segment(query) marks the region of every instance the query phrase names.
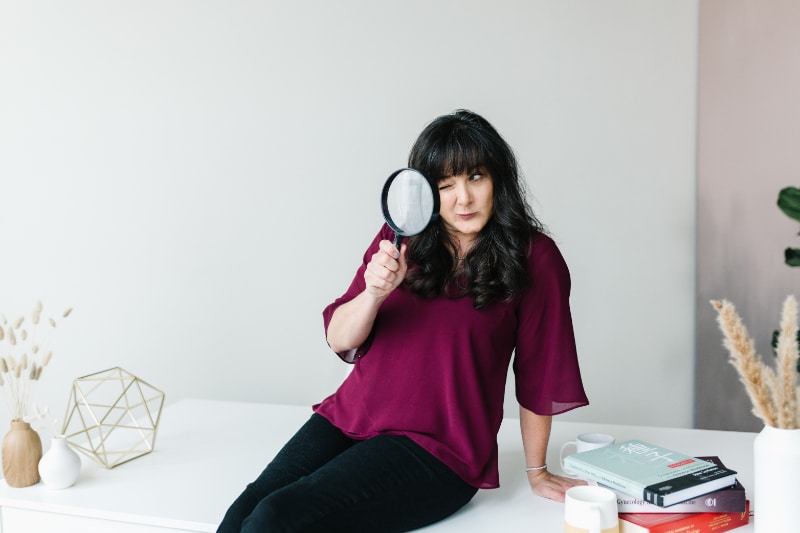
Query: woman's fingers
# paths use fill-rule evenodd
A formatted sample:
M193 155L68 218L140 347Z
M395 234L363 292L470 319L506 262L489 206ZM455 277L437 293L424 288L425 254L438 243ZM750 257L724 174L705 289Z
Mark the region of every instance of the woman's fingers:
M382 240L379 245L379 250L372 257L367 266L364 276L368 290L377 296L380 296L391 291L399 285L405 275L406 267L405 261L391 242L387 240ZM403 251L405 251L405 246L403 246Z

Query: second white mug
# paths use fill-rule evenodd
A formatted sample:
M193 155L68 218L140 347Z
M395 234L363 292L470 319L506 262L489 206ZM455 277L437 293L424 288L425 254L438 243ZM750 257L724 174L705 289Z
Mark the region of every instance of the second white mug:
M593 486L576 486L568 489L565 496L564 515L564 533L619 533L619 525L616 494L609 489Z
M573 476L578 475L566 469L564 463L565 452L568 447L574 446L576 451L571 453L578 453L604 447L612 444L616 441L613 436L601 433L582 433L577 436L575 440L569 441L563 444L560 450L559 458L561 469L566 473Z

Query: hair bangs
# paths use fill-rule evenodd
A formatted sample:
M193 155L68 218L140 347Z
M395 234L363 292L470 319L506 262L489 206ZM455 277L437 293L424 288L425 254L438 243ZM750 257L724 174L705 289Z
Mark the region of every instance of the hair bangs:
M461 175L471 173L482 167L486 166L489 158L480 140L470 136L468 130L464 129L460 131L456 130L446 141L442 147L440 156L434 177L438 180L451 176Z
M410 166L419 170L435 183L450 176L472 173L481 168L488 168L492 159L490 152L484 139L474 130L456 122L446 123L430 132L424 143L427 145L415 151L417 155L422 155L422 159L411 157Z

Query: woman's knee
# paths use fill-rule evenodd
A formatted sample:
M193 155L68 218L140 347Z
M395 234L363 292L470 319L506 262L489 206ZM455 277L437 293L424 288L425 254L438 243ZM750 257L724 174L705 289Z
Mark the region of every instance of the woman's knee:
M262 533L266 531L273 533L285 533L301 531L306 531L313 522L308 512L303 509L296 497L283 497L280 491L265 498L258 503L250 514L244 521L241 529L241 533Z

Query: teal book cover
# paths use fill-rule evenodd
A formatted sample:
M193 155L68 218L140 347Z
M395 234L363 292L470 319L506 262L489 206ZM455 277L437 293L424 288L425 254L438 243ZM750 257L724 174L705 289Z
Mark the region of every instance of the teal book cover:
M565 468L582 476L653 504L664 507L734 485L736 481L736 472L722 466L640 440L629 440L601 448L567 456L564 460Z

